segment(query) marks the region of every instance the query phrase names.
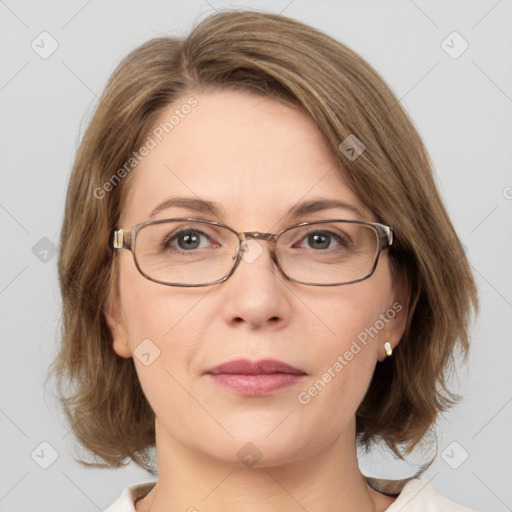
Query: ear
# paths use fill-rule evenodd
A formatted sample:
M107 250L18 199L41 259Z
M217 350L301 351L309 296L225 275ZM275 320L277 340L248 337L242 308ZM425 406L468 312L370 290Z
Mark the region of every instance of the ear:
M120 356L124 358L130 358L132 355L129 344L128 330L127 329L121 314L121 310L118 296L113 292L111 292L105 304L104 313L113 339L112 346L113 350Z
M385 314L390 319L382 336L379 341L378 354L378 359L380 363L388 357L384 345L385 341L389 342L393 350L397 347L406 329L408 316L410 296L410 290L408 286L404 284L400 284L395 295L396 299Z

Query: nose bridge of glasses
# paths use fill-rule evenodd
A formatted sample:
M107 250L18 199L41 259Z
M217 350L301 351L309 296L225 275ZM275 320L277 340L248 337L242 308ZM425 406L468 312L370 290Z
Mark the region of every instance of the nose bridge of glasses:
M269 248L272 260L276 261L275 248L274 248L277 235L272 233L252 232L243 232L239 234L240 243L239 248L240 254L246 262L251 263L263 252L263 248L260 246L259 248L250 250L247 244L248 240L252 239L256 241L256 246L258 246L257 240L263 240L267 241L271 244Z
M253 232L241 232L240 235L242 241L249 239L261 240L272 241L276 239L276 235L271 233Z

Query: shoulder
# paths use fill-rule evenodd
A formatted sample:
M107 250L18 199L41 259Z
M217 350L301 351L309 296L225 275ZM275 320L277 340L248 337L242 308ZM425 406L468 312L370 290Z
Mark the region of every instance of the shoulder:
M369 481L375 489L388 494L394 494L399 493L392 505L387 508L385 512L478 512L473 509L454 502L446 498L437 492L427 480L413 478L403 481L389 481L370 478ZM138 499L144 497L154 486L156 482L147 482L126 488L115 502L103 512L135 512L134 502Z
M396 499L392 504L385 512L476 512L475 510L460 504L454 502L439 494L429 482L420 478L413 478L406 481Z
M156 482L153 481L131 486L126 488L115 502L107 508L104 512L135 512L135 508L134 504L136 500L143 497L152 489Z

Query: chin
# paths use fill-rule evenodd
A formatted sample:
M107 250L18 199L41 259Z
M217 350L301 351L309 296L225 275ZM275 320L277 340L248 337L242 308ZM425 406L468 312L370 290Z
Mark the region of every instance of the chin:
M224 441L214 445L211 441L207 446L203 447L203 453L228 465L239 468L260 468L281 466L292 462L305 455L305 447L301 448L298 442L284 432L279 434L273 433L268 436L266 431L253 432L248 430L242 434L237 435L234 439L227 440L224 435Z

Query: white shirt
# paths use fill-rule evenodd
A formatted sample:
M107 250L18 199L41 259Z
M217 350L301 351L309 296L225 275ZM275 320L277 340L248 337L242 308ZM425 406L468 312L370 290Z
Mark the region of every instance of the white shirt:
M476 512L475 510L451 501L439 494L426 480L421 479L408 479L397 481L392 481L367 477L369 483L374 489L383 491L388 494L395 495L399 493L397 498L386 510L386 512ZM135 512L134 502L138 499L144 497L152 488L156 482L148 482L141 484L132 486L125 489L117 500L103 512Z

